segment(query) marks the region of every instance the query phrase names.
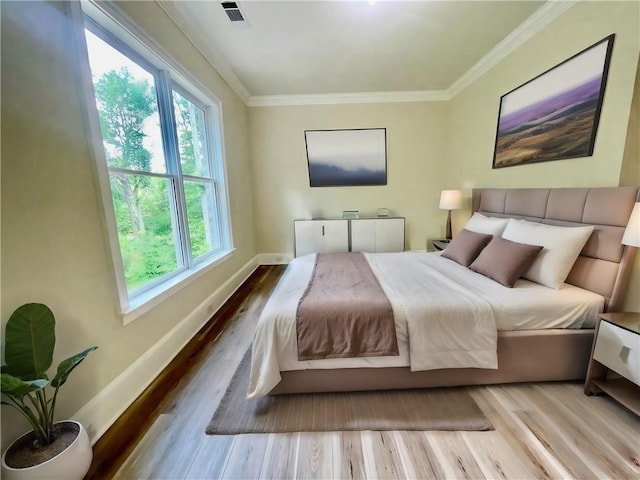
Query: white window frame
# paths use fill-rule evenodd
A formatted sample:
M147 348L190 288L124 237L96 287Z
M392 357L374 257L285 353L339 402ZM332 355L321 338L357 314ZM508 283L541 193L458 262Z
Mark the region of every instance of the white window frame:
M86 106L86 122L91 139L96 170L113 264L119 303L118 307L125 325L142 315L191 282L230 257L234 251L231 227L223 137L222 108L220 100L200 82L191 76L186 69L145 33L114 4L102 2L98 5L91 1L82 0L81 4L72 1L71 8ZM152 70L157 82L156 88L168 88L170 98L172 89L205 111L206 139L208 143L220 235L221 249L193 259L189 266L190 248L189 232L186 224L179 225L186 240L187 253L179 247L178 269L150 282L130 293L126 284L113 206L112 194L90 67L84 31L86 17L109 37L109 41L120 51L145 67ZM165 178L174 178L176 189L183 190L183 180L189 180L191 176L169 171L158 176ZM184 195L177 195L177 207L185 214ZM178 148L177 143L169 147L163 142L166 148ZM172 115L170 121L175 122Z

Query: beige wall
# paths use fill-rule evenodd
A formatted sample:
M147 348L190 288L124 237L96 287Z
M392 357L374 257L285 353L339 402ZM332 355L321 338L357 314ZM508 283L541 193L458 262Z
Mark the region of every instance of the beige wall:
M640 185L640 59L637 64L634 88L633 93L633 97L627 130L626 140L620 176L620 185Z
M250 129L258 250L265 253L293 254L293 219L321 216L341 216L343 210L359 210L362 215L375 215L378 208L389 208L393 215L406 216L407 249L425 249L425 238L443 236L446 214L438 210L439 192L445 182L443 177L448 167L445 160L446 132L445 126L446 104L442 102L425 103L401 103L272 107L252 108L250 112ZM387 130L387 164L388 182L387 186L313 188L309 187L304 129L371 128L384 126Z
M640 60L637 64L633 98L627 134L622 167L620 177L620 185L640 185ZM629 288L629 293L626 298L623 310L628 311L640 312L640 253L636 252L636 256Z
M453 99L450 103L449 131L452 137L448 154L452 167L448 172L452 180L456 178L460 186L468 188L475 186L609 186L618 184L629 117L635 71L640 40L639 32L640 5L636 2L583 2L577 4ZM607 86L593 156L589 157L534 164L491 170L496 124L500 96L611 33L616 33Z
M580 2L455 97L448 105L450 109L447 130L449 134L447 180L456 188L463 188L468 198L472 187L541 187L614 186L619 184L633 92L634 80L640 47L640 4L636 2ZM612 33L616 33L607 86L593 156L589 157L518 166L492 170L492 162L496 124L500 96ZM626 306L640 312L640 289L630 289ZM455 213L456 225L460 228L469 214L469 209ZM636 268L631 285L640 285L640 271ZM637 177L631 184L638 185Z
M71 17L66 3L2 2L2 113L1 243L2 331L11 312L21 304L36 301L49 304L57 318L57 340L56 355L58 360L93 344L100 346L74 373L60 395L57 409L60 418L69 418L153 345L255 255L248 143L248 111L244 105L153 2L122 4L124 9L222 101L225 140L234 241L237 249L232 258L201 277L125 328L116 312L117 300L112 262L108 249L89 146L83 122L84 107L77 67L80 59L74 56ZM2 406L2 447L27 427L7 407Z

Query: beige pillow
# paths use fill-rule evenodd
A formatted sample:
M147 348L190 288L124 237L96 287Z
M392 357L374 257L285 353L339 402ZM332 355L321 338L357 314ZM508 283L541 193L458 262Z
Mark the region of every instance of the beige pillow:
M474 271L490 278L508 287L513 287L516 282L528 269L535 260L543 246L531 245L515 242L496 236L495 236L483 250L469 268Z
M467 267L473 262L483 249L492 239L492 235L474 232L463 228L451 241L442 254L442 257L450 259L466 267Z

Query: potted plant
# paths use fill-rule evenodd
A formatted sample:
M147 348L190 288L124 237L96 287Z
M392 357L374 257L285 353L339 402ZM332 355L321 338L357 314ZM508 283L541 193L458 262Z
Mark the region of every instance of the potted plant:
M1 371L1 382L2 404L14 407L28 422L33 429L12 443L2 456L2 478L51 478L82 479L91 464L92 456L91 445L86 431L80 423L72 420L54 423L56 403L60 387L65 383L69 375L96 346L91 347L61 362L51 381L46 373L52 363L55 344L55 319L53 313L45 304L30 303L21 306L12 314L7 323L5 333L5 362ZM53 390L49 395L46 390Z

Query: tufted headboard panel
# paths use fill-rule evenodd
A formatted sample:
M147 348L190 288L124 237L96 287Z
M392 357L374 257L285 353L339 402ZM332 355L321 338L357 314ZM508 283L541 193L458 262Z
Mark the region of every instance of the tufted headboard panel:
M472 211L481 213L487 216L519 218L552 225L571 226L594 225L594 230L568 276L566 282L602 295L605 299L605 311L620 311L631 271L635 249L621 244L623 234L635 202L640 198L640 189L636 187L612 187L610 188L565 188L497 189L492 188L474 189L472 195Z

